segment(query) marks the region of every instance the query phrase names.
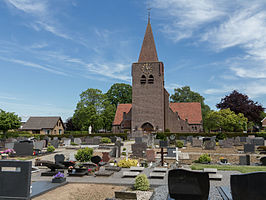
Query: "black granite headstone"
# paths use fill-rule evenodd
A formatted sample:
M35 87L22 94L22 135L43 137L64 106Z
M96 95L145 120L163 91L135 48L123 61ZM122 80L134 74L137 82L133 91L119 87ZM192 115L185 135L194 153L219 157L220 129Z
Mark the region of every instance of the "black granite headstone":
M99 163L100 161L101 163L102 158L99 156L94 156L91 158L91 162L92 162L98 165Z
M253 144L244 144L244 153L254 153L255 151L255 145Z
M133 144L131 145L133 156L138 157L144 157L145 151L146 153L147 145L147 144L143 142L144 143Z
M1 160L0 163L0 199L30 199L31 174L32 162L30 161L25 161L5 160Z
M250 155L245 155L243 156L239 156L239 165L250 165Z
M235 175L231 175L230 183L231 187L231 191L233 199L234 200L265 200L266 198L266 172L254 172L256 173L239 174Z
M266 166L266 157L262 157L261 159L260 157L260 161L262 166Z
M33 143L31 142L22 142L18 143L15 143L14 146L14 151L15 151L17 156L32 156L33 154Z
M208 173L202 172L198 172L190 171L182 169L174 169L169 171L168 176L168 188L170 197L176 200L208 200L210 186Z
M55 162L55 164L62 164L64 162L65 158L64 154L57 154L54 156Z

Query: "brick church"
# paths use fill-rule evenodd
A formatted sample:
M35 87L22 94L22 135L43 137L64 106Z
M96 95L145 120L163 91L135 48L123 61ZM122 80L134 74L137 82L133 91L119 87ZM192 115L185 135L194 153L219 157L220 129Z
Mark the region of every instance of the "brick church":
M164 87L164 66L163 62L159 61L158 58L150 21L149 19L147 26L142 46L139 57L138 62L132 64L132 104L119 104L116 113L113 123L113 132L116 133L127 131L132 133L141 131L146 132L163 132L167 129L174 133L183 132L195 132L195 133L203 131L202 121L201 106L199 102L183 103L169 103L169 94Z

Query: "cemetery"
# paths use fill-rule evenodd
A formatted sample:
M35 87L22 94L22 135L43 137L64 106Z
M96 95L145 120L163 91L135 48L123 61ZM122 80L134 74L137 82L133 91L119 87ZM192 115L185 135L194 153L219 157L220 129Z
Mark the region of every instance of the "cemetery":
M264 184L266 179L260 180L265 176L266 170L265 162L266 156L260 149L264 149L264 139L259 137L231 138L217 141L215 137L206 137L202 136L188 137L169 136L164 140L157 139L155 134L145 135L141 137L129 138L124 140L118 136L108 140L104 137L97 136L93 137L86 137L60 138L52 139L48 137L44 140L38 140L34 138L24 138L20 140L9 138L1 142L4 144L1 152L0 173L1 183L0 187L5 189L0 194L1 198L7 198L44 199L47 195L52 199L58 191L63 191L67 194L74 192L74 188L78 189L77 184L86 192L98 194L97 189L89 190L87 189L101 183L103 188L113 186L103 199L113 199L117 198L128 199L176 199L227 199L226 195L231 198L237 194L237 190L232 188L232 182L237 188L238 181L235 175L246 174L256 174L250 176ZM138 178L147 183L146 189L135 187ZM15 194L12 189L14 182L20 182L22 186ZM266 194L259 192L255 195ZM240 183L238 187L244 187ZM52 148L54 151L48 150ZM194 193L190 191L198 191Z

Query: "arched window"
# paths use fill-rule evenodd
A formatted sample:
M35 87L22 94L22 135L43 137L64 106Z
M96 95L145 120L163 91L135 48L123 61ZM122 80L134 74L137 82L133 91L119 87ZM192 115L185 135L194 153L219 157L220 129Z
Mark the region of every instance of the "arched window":
M142 84L146 84L146 77L147 76L143 75L141 77L140 83Z
M154 79L153 75L150 75L148 79L148 84L153 84L154 83Z

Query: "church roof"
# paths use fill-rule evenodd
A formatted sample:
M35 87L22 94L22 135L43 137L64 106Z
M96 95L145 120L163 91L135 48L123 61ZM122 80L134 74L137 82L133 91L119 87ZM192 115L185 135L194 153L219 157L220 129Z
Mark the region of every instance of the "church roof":
M170 103L170 108L171 108L173 112L177 112L181 119L185 120L187 119L189 124L201 124L202 122L201 104L198 102L186 102L182 103Z
M144 38L142 45L141 51L139 57L138 62L147 62L158 61L157 53L155 44L153 35L151 25L149 20L148 22Z
M115 116L113 123L113 125L120 125L123 120L123 114L124 112L127 113L129 112L132 106L132 104L119 104L117 107L116 113Z

